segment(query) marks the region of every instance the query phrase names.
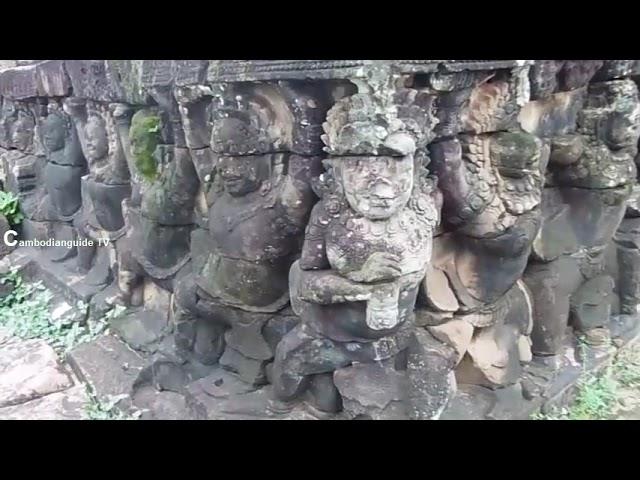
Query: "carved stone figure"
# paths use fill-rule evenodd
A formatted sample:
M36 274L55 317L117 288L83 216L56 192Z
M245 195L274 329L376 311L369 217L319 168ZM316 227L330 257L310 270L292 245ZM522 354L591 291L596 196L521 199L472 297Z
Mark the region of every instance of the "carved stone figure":
M295 86L259 85L221 85L217 94L203 86L179 88L176 94L183 113L186 141L204 185L202 194L206 196L206 224L192 235L193 275L181 281L176 294L174 318L177 344L182 352L204 363L219 363L252 384L266 382L264 366L274 355L262 332L279 321L289 300L287 277L290 266L299 254L300 241L314 198L310 183L312 177L318 173L319 160L308 141L296 146L294 138L302 140L292 127L294 120L305 120L288 102L287 91ZM314 109L322 115L322 100L311 94L301 109L307 116L305 130L316 125ZM207 139L206 113L212 112L211 141Z
M43 122L41 129L43 140L43 144L47 153L47 166L45 170L45 179L48 193L54 213L61 220L69 220L81 206L81 197L80 178L85 172L86 163L82 153L75 129L71 121L63 112L61 107L55 103L49 105L49 114Z
M127 224L127 237L120 245L118 284L121 296L120 301L128 305L141 303L140 294L132 301L135 288L140 286L145 275L161 283L163 287L173 290L171 280L189 260L190 235L193 227L195 200L199 182L188 150L185 143L177 104L170 89L155 89L151 95L159 102L159 107L139 110L134 114L126 105L114 105L114 113L132 176L133 190L132 197L124 201Z
M24 101L19 101L3 98L0 122L0 144L3 148L2 161L5 176L4 187L19 197L21 209L26 218L32 218L37 215L38 206L42 196L42 169L44 161L37 153L36 115L32 104Z
M545 217L534 251L537 260L531 263L525 275L525 281L533 292L535 321L532 336L534 353L542 357L560 355L566 341L566 327L569 322L594 345L607 344L609 340L607 328L611 309L613 281L605 272L604 253L623 217L631 186L637 175L634 162L640 130L640 107L637 88L631 80L614 80L605 82L591 83L587 89L582 108L578 113L576 132L553 136L548 179L543 206Z
M124 220L122 212L122 201L131 195L130 175L121 143L117 133L114 120L106 105L72 96L64 101L64 109L71 117L75 123L83 153L88 163L89 174L82 179L82 189L83 207L81 215L74 222L80 237L93 240L93 246L79 247L78 252L78 267L82 273L92 272L87 281L91 283L100 284L107 283L110 277L110 262L108 256L95 257L98 242L104 239L114 241L124 235Z
M619 347L640 336L640 154L639 60L82 60L0 61L0 187L17 195L24 219L17 228L11 214L0 215L0 233L16 227L19 240L81 240L78 247L0 249L4 265L25 265L24 276L43 280L55 295L55 305L85 303L82 319L109 318L109 334L76 347L68 354L75 371L100 394L122 397L117 407L140 409L144 418L407 419L524 418L562 402L583 371L602 364Z
M410 416L420 418L425 409L428 416L437 416L444 405L429 405L428 395L419 395L426 372L414 370L432 353L429 339L416 338L413 326L413 310L421 281L424 277L431 254L431 237L439 217L438 195L424 168L422 155L416 155L416 145L428 137L433 120L429 102L422 105L423 126L412 124L406 112L416 113L407 107L416 99L416 91L396 95L384 73L373 71L369 80L372 92L365 90L337 102L328 115L324 138L331 156L324 162L329 171L322 174L322 199L314 208L307 229L301 258L291 268L290 283L293 310L300 316L300 324L285 336L277 348L273 372L275 400L271 407L275 411L287 411L309 391L314 391L311 407L328 412L344 411L351 416L400 418ZM381 390L381 398L371 403L361 397L368 378L372 388ZM450 388L447 371L441 383L426 381L429 388ZM318 398L335 398L330 404L317 402ZM375 117L372 112L398 112Z
M438 185L443 195L443 229L435 236L433 258L424 282L416 316L417 324L423 326L440 341L456 350L456 376L459 384L473 384L496 388L514 384L521 374L521 363L530 360L529 338L532 317L529 292L520 279L526 267L533 242L539 230L541 193L550 149L539 138L518 129L515 122L520 106L528 99L526 73L514 70L492 75L479 74L466 95L470 102L459 106L461 124L450 133L460 133L455 137L447 136L430 144L431 169L438 178ZM465 76L461 76L451 84L464 85ZM465 131L479 132L471 135Z
M540 225L539 205L545 165L548 153L539 139L523 132L506 132L477 136L461 136L460 140L444 141L431 146L434 173L439 174L439 184L444 196L443 213L448 231L434 238L433 275L427 277L424 287L426 307L418 312L420 320L432 333L461 328L460 320L473 328L464 327L469 337L458 346L460 360L465 360L457 372L461 383L473 383L472 379L483 375L487 378L479 383L491 386L501 386L517 380L520 370L520 360L526 360L526 349L522 359L518 344L526 341L531 329L530 293L518 282L527 264L530 251ZM496 335L494 347L510 360L503 377L488 380L492 363L474 354L474 345L488 335ZM463 372L470 369L478 370L473 376ZM456 319L449 328L447 318ZM504 327L511 322L514 331ZM469 359L470 367L464 366Z

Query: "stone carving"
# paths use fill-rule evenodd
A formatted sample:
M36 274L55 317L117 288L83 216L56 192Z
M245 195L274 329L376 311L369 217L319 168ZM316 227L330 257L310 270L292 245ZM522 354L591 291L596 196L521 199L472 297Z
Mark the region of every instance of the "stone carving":
M93 240L75 248L27 249L29 272L39 274L70 302L85 301L91 318L102 317L115 304L126 305L126 313L109 321L114 336L85 346L99 357L73 354L79 372L100 372L89 377L111 394L123 393L151 419L170 415L179 418L370 418L375 419L514 418L565 389L579 371L607 357L611 343L620 345L639 333L640 237L637 173L640 130L639 61L635 60L49 60L0 62L0 148L2 188L18 194L25 219L18 228L22 239ZM125 372L111 361L114 350L135 361L135 367Z
M328 170L320 178L321 200L312 211L300 260L291 268L290 281L293 308L302 322L285 336L277 348L273 372L274 389L277 401L271 407L277 411L286 410L308 390L325 389L325 397L333 396L332 405L314 404L315 408L331 412L339 410L343 402L348 415L380 418L437 416L444 405L432 404L429 389L444 385L422 384L418 365L424 365L434 354L431 339L416 336L413 327L413 310L420 283L424 277L431 253L431 237L438 220L439 196L424 168L424 150L416 155L417 149L424 146L434 120L429 99L422 99L418 91L395 91L386 76L374 70L369 80L357 93L338 101L328 113L324 137L330 157L324 162ZM374 400L366 388L367 380L373 381L382 396ZM412 122L420 108L422 124ZM449 377L445 374L442 380L446 389Z
M129 172L124 151L117 133L114 119L107 105L83 98L71 97L64 101L64 110L72 118L78 132L81 147L88 164L89 174L82 179L82 188L83 208L81 214L74 221L79 237L92 240L93 244L78 248L78 267L81 273L92 272L88 281L97 284L107 284L111 276L111 267L109 258L104 252L96 257L98 243L104 240L115 241L124 235L124 219L122 211L122 201L129 196L131 192Z
M193 275L182 280L176 293L174 320L176 328L176 341L181 351L205 363L219 362L226 368L236 372L248 383L262 383L266 380L264 366L274 356L263 332L275 323L282 322L289 299L287 273L299 252L299 244L314 198L310 181L319 171L319 152L314 150L314 144L304 140L304 132L318 128L318 121L323 118L323 92L300 91L295 106L289 103L298 86L293 84L229 85L218 85L215 92L205 86L179 87L176 93L183 116L186 142L191 151L199 178L204 181L202 194L206 197L206 223L192 235ZM212 119L210 142L206 118L209 112ZM302 126L301 131L293 127L298 121Z
M637 87L630 79L591 83L587 88L581 110L577 114L574 132L552 136L549 170L543 208L545 212L544 224L534 250L536 259L530 264L524 277L533 292L535 320L532 336L534 353L541 356L560 355L566 342L565 331L569 322L593 344L606 344L609 340L607 332L613 292L613 280L605 271L604 250L613 237L624 215L631 185L637 176L634 160L637 153L640 119Z
M56 103L50 103L48 115L42 123L41 131L43 138L42 142L45 148L47 159L47 165L45 171L45 182L53 217L63 221L71 219L81 206L81 191L80 178L85 173L86 163L82 153L75 128L71 121L64 113L61 106Z
M129 305L142 303L139 289L136 299L131 299L137 287L141 287L145 275L169 290L173 290L172 279L185 266L189 259L190 234L193 227L195 200L198 187L198 178L195 172L189 151L186 147L177 103L173 96L170 88L154 89L151 95L160 106L138 110L135 114L124 104L114 106L113 110L132 175L132 197L124 200L127 223L127 238L120 243L118 283L121 303Z

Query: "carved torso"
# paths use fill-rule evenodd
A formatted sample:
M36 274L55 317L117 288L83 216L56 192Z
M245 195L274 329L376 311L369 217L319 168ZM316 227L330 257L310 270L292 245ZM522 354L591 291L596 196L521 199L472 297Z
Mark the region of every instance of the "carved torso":
M209 209L209 226L212 242L210 254L198 281L199 286L207 293L222 304L252 311L277 311L288 302L288 272L299 248L302 227L293 224L288 218L280 202L278 191L272 190L263 196L256 191L240 197L234 197L224 192Z
M430 257L431 240L428 236L429 230L424 219L414 211L409 208L405 208L397 215L385 221L372 221L359 216L348 210L329 223L325 236L327 255L331 267L342 274L348 271L361 268L368 257L375 252L388 252L401 256L402 260L399 265L403 275L407 275L424 270L425 259Z
M397 254L402 259L398 265L402 274L394 280L376 283L372 300L365 302L352 302L323 305L311 303L302 318L311 328L336 341L349 341L370 342L393 334L399 330L405 322L412 319L419 284L424 276L427 263L431 255L431 237L434 224L434 218L425 195L424 202L416 201L417 208L406 206L388 220L372 221L356 214L349 209L333 215L327 212L326 205L319 205L312 214L301 261L302 268L310 270L330 268L347 279L351 272L359 270L371 255L377 252ZM377 308L397 312L397 318L392 328L374 329L369 326L367 317Z

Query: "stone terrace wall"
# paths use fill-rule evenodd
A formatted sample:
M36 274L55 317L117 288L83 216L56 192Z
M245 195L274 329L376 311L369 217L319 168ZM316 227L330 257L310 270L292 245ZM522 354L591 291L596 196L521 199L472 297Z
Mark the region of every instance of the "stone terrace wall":
M75 241L74 245L29 249L34 264L65 296L90 302L92 315L101 315L115 304L126 305L130 313L112 326L118 336L146 360L154 387L186 394L192 412L204 418L228 418L244 408L237 397L250 398L252 415L288 415L303 408L317 417L430 419L451 416L465 398L486 417L505 396L521 403L547 396L556 376L578 360L572 356L579 335L596 358L616 338L634 329L640 294L640 233L636 160L640 130L639 61L510 60L294 61L162 61L53 60L47 61L0 61L0 152L4 189L19 196L24 216L19 239Z

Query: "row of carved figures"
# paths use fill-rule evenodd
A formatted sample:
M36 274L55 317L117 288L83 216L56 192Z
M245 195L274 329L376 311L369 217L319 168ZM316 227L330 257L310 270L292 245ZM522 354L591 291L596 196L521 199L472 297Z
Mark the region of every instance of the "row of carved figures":
M1 132L7 186L20 193L28 222L46 226L57 235L112 240L110 255L90 246L51 253L53 261L73 263L89 282L116 282L119 304L141 306L145 277L173 295L171 316L176 348L183 359L207 365L220 364L250 384L273 384L272 412L287 412L303 398L323 412L349 411L352 416L438 418L460 383L499 389L519 381L523 365L535 358L558 358L565 344L568 321L595 343L606 337L614 287L620 298L618 312L636 313L637 246L632 226L618 236L621 254L633 257L622 269L623 283L608 272L604 255L624 217L632 221L636 211L628 205L636 179L635 159L640 131L640 104L637 85L628 77L594 81L594 65L579 70L507 69L419 77L374 70L365 80L281 80L148 88L148 105L107 102L73 96L21 100L3 99ZM581 78L566 88L544 91L550 76L567 84L571 73ZM363 392L377 384L383 392L372 401L362 400Z

